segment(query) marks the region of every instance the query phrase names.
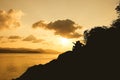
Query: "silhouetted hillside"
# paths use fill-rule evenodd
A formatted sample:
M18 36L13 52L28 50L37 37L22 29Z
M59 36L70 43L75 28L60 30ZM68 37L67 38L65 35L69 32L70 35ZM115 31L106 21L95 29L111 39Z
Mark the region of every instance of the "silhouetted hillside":
M84 34L85 41L85 45L84 45L78 41L75 44L72 51L68 51L64 53L59 55L57 59L53 60L50 62L44 65L40 64L41 65L36 65L28 68L28 70L18 78L13 80L120 80L120 74L119 76L120 68L120 64L119 66L120 60L120 19L118 16L118 19L112 23L110 28L104 27L106 26L100 27L96 27L92 29L89 31L85 31ZM119 14L120 8L120 4L116 9L118 12Z

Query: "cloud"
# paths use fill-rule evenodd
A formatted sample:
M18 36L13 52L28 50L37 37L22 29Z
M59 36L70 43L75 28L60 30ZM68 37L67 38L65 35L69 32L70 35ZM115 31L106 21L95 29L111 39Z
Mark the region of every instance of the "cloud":
M7 43L7 41L1 41L1 43Z
M16 40L11 40L8 42L12 42L10 43L16 42Z
M0 30L5 29L9 29L13 28L20 27L21 23L20 24L20 20L23 14L23 12L19 10L18 11L13 9L10 9L8 12L4 10L0 10Z
M43 41L45 41L41 39L37 39L31 42L36 43L38 43Z
M19 36L9 36L8 39L21 39L21 37Z
M23 39L23 41L32 41L36 40L36 37L32 36L34 35L29 35L29 36Z
M34 23L32 27L35 28L42 27L46 28L47 24L42 20L40 21L39 21L35 23Z
M33 35L29 35L29 36L23 39L23 41L32 41L32 43L38 43L43 41L45 40L39 39L38 39L34 36Z
M3 37L4 39L4 36L0 36L0 41Z
M83 28L82 27L78 25L74 22L71 20L67 19L65 20L56 20L58 21L48 23L48 24L43 21L41 21L34 23L32 27L35 28L42 28L50 30L54 30L54 34L57 35L58 35L68 38L78 38L82 36L82 35L76 32L76 30Z

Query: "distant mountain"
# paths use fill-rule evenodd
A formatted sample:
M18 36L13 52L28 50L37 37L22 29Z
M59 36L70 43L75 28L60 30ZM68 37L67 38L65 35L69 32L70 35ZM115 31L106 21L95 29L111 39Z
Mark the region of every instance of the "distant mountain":
M0 53L59 53L57 51L51 50L38 49L34 49L20 48L0 48Z
M44 51L41 50L37 50L31 49L19 48L0 48L0 53L40 53Z
M56 54L57 53L61 53L61 52L54 50L50 49L46 49L45 51L44 49L44 53L52 53Z

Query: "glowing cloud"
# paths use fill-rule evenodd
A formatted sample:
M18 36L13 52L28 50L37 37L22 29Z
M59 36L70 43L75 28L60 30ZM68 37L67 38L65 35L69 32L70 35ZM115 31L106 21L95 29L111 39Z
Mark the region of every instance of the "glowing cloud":
M13 28L20 27L21 23L20 24L20 20L23 14L23 12L19 10L17 11L13 9L11 9L7 12L4 10L0 10L0 30L5 29L9 29Z
M71 20L67 19L65 20L58 20L54 22L51 22L47 24L43 21L41 21L34 23L32 27L35 28L42 28L50 30L54 30L54 34L57 35L59 35L63 37L70 38L78 38L82 36L82 35L76 32L76 30L83 28L82 27L76 24L74 24L76 23Z

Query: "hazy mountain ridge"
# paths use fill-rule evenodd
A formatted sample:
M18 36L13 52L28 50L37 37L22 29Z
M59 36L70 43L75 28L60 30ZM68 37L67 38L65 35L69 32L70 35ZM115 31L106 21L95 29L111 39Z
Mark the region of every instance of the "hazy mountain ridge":
M21 48L0 48L0 53L60 53L54 50L50 50L40 49L35 49Z

